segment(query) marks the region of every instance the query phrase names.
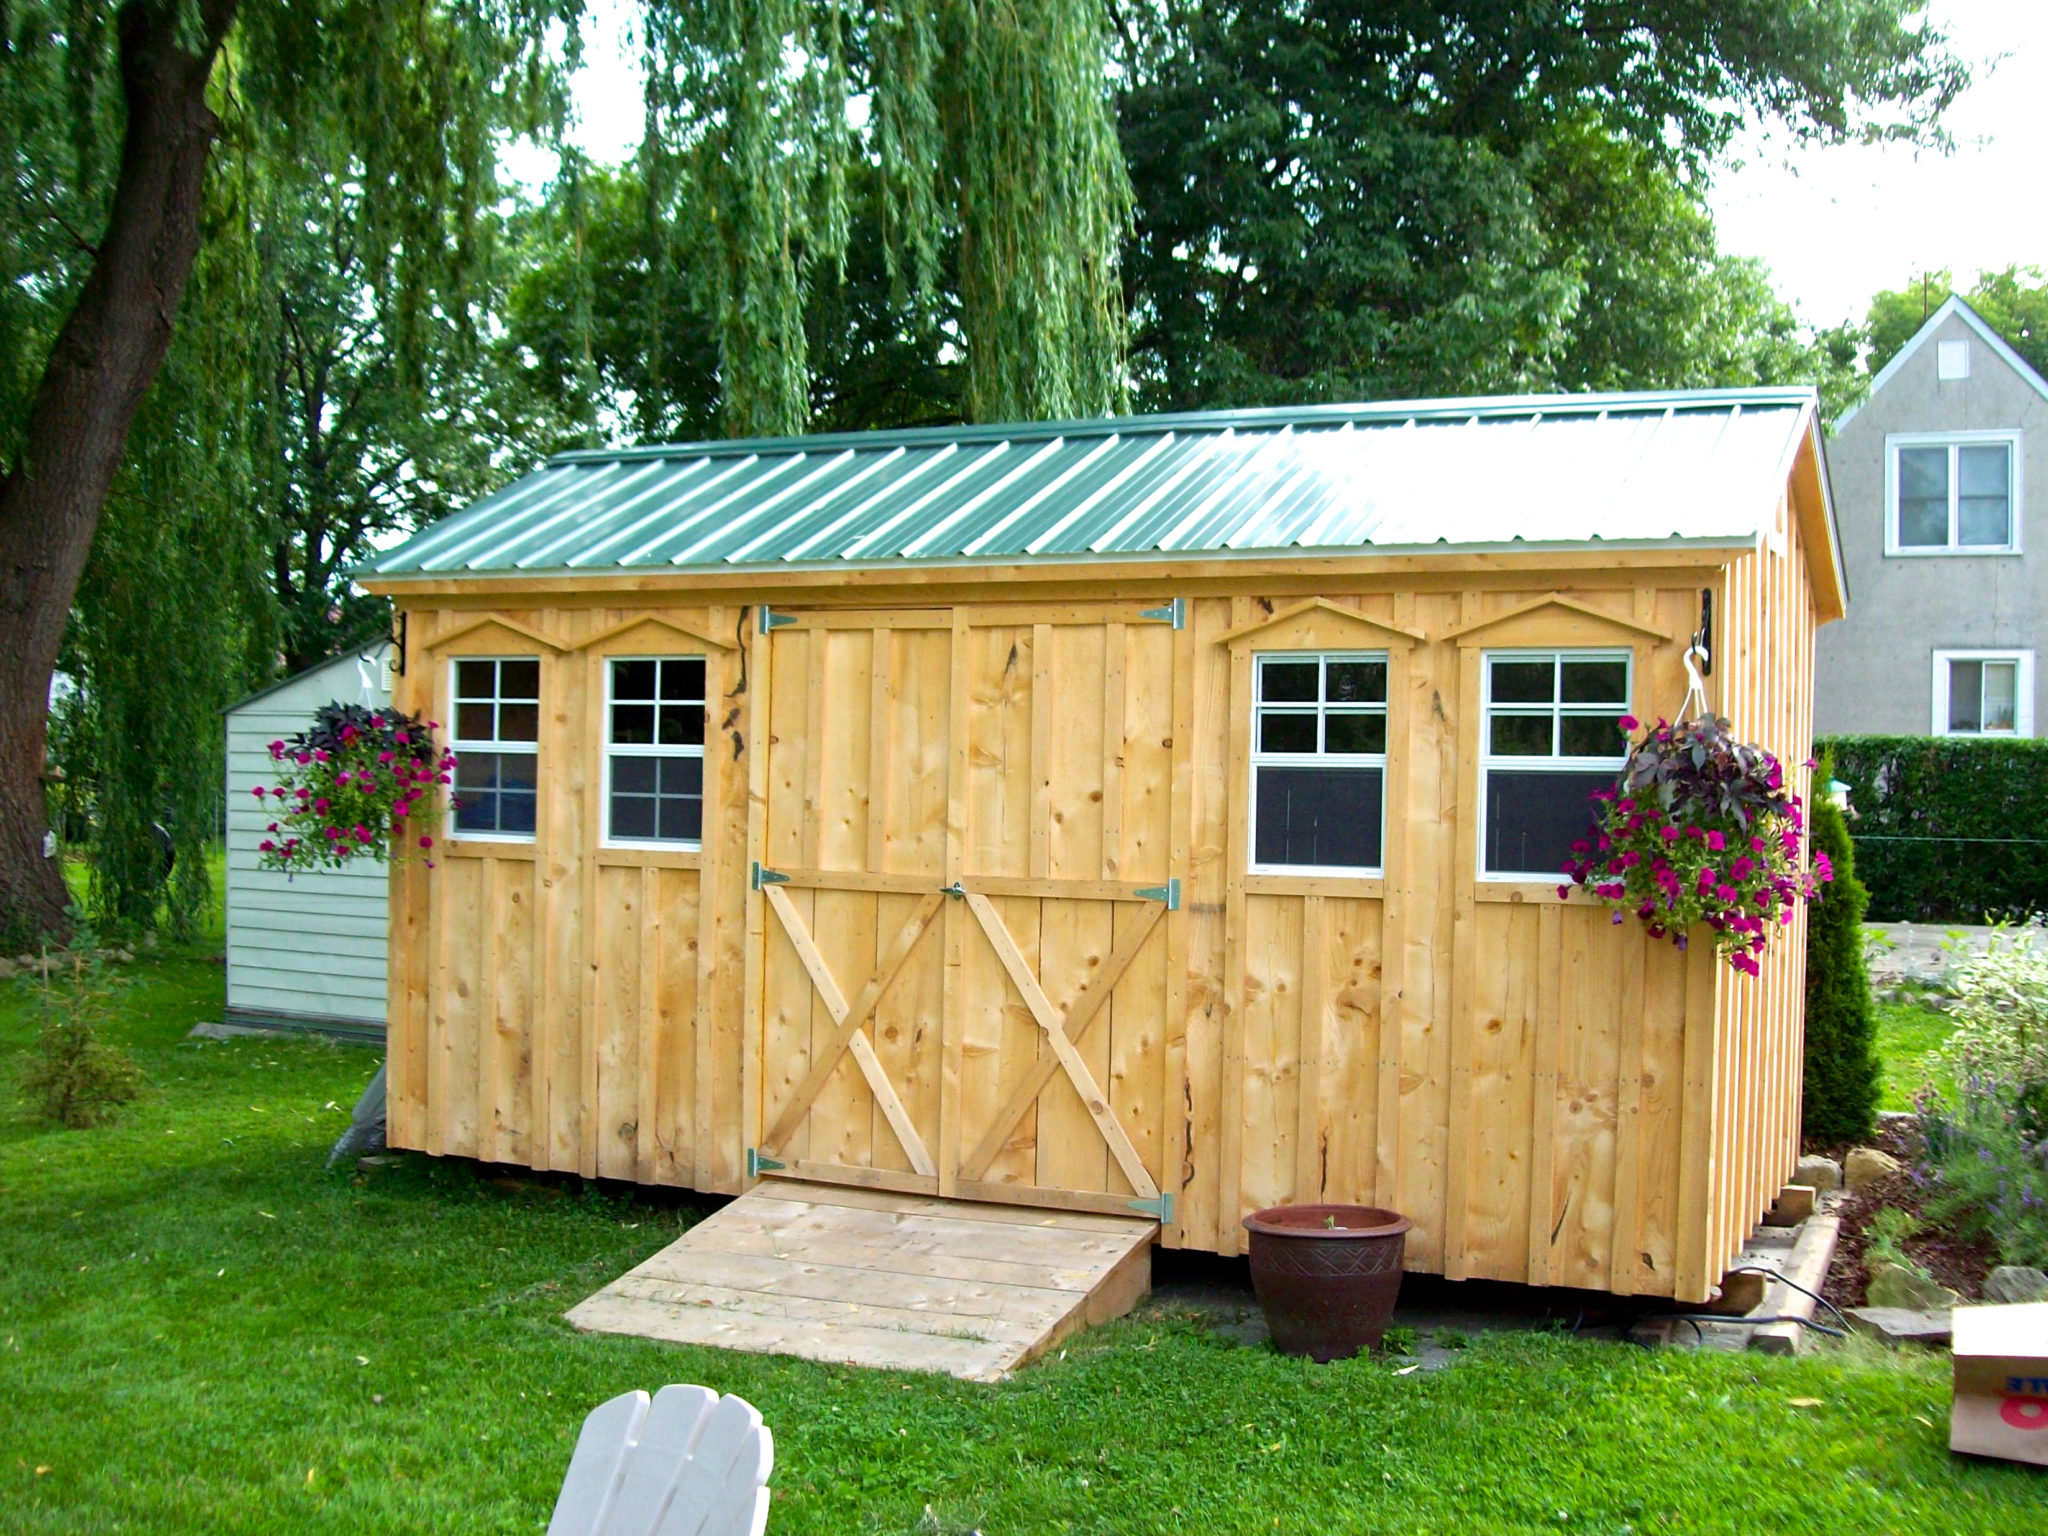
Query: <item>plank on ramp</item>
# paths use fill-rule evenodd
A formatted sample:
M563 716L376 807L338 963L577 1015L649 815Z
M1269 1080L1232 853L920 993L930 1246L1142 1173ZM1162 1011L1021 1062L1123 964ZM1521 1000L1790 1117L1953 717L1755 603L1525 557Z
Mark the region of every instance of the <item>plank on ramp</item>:
M879 1368L938 1371L969 1379L996 1379L1035 1358L1078 1329L1121 1316L1148 1292L1155 1221L772 1179L739 1198L567 1313L577 1328Z

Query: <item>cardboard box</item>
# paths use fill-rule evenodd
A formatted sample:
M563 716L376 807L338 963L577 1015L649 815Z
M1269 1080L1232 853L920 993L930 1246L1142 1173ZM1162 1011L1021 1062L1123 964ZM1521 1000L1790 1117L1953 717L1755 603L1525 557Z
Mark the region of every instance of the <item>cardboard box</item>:
M1950 1446L1956 1451L2048 1466L2048 1302L2017 1305L1962 1307L1953 1312L1953 1355L1954 1387Z

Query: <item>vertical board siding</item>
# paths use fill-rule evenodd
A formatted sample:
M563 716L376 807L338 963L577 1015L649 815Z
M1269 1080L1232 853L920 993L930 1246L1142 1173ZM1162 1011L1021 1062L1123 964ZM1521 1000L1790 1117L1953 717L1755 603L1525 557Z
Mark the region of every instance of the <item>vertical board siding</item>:
M1243 1215L1264 1205L1323 1200L1389 1205L1413 1219L1410 1267L1455 1275L1702 1300L1789 1168L1797 1140L1803 922L1779 934L1761 982L1733 978L1703 944L1683 953L1580 897L1478 879L1479 662L1492 646L1627 645L1637 657L1636 713L1676 714L1703 585L1715 591L1717 646L1710 702L1791 763L1809 751L1813 603L1792 526L1778 544L1691 572L1607 572L1556 595L1546 578L1437 579L1319 598L1198 591L1179 630L1102 597L1061 607L923 595L920 607L811 607L762 636L752 607L415 609L405 707L440 710L448 656L515 652L543 657L545 818L534 844L468 847L391 882L393 1140L432 1151L723 1191L744 1187L749 1147L808 1177L1119 1210L1140 1174L1174 1199L1163 1242L1238 1253ZM1384 648L1391 658L1384 877L1356 881L1251 875L1247 848L1251 659L1259 650ZM703 849L685 857L599 849L603 656L706 651L713 681ZM838 1016L895 962L850 1046ZM1166 915L1135 892L1179 880L1180 908ZM1075 1016L1070 1053L1046 1029ZM754 862L790 880L752 888Z

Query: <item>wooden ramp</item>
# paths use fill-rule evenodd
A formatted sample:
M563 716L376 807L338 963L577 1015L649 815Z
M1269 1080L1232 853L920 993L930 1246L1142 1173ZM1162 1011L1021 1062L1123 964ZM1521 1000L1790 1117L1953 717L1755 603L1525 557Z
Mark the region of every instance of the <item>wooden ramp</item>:
M999 1379L1078 1329L1122 1315L1148 1292L1153 1220L947 1200L851 1187L770 1179L741 1197L566 1314L576 1328L863 1366L944 1372L968 1379Z

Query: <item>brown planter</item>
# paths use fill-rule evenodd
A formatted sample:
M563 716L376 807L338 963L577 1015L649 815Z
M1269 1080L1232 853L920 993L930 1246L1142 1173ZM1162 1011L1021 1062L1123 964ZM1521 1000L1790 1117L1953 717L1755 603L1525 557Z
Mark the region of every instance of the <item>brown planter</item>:
M1245 1218L1253 1283L1277 1351L1306 1355L1322 1364L1378 1347L1393 1312L1401 1282L1408 1218L1384 1209L1344 1204L1313 1204L1266 1208Z

